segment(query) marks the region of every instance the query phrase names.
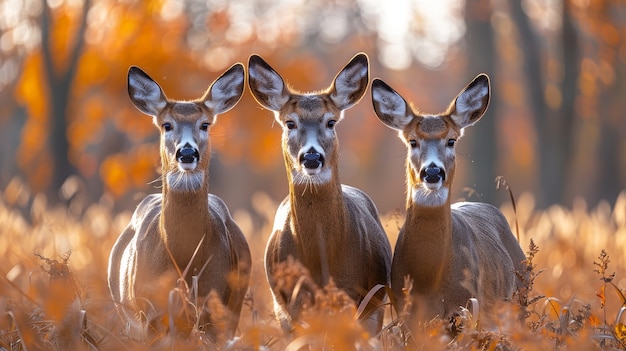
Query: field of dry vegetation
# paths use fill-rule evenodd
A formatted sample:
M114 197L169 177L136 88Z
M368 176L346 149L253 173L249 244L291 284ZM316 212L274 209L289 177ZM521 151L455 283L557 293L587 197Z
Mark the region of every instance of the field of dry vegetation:
M286 337L272 318L272 303L263 270L262 256L277 204L265 194L254 194L251 199L255 214L237 210L233 215L247 236L253 254L253 277L240 322L239 337L222 348L230 350L296 350L306 347L311 350L431 350L435 349L462 350L622 350L626 349L626 298L626 192L590 209L583 200L576 201L572 208L552 207L542 212L535 209L532 195L522 194L516 198L515 211L512 204L501 205L515 232L519 231L521 245L531 258L533 290L520 294L529 311L523 326L519 324L513 304L502 305L499 328L487 330L480 326L480 302L468 304L465 314L453 321L434 320L423 324L420 334L410 335L397 322L397 314L388 306L384 330L375 338L370 338L354 319L359 310L341 292L331 286L318 290L315 307L307 311L294 337ZM126 335L108 293L106 282L107 259L111 246L131 216L129 212L113 213L111 200L87 205L75 199L67 208L48 209L44 196L31 194L18 180L13 180L0 194L0 350L212 350L216 349L200 331L193 330L183 337L174 332L162 333L144 341L133 340ZM404 213L383 214L383 222L393 246ZM297 265L291 265L282 273L286 279L296 278L302 273ZM163 287L163 294L175 293L184 294L184 287ZM452 322L460 332L453 339L446 331ZM165 315L162 321L164 326L174 324L174 316ZM255 218L265 218L262 225L257 225Z

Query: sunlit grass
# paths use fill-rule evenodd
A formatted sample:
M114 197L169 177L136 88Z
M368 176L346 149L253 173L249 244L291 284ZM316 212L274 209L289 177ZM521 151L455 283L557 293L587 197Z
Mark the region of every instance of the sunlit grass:
M470 301L459 317L453 321L436 320L424 322L414 336L402 327L397 312L386 306L387 316L383 331L374 338L363 331L356 318L359 308L334 286L320 287L310 299L313 303L304 312L292 336L284 335L272 316L272 300L264 275L262 258L277 203L264 194L254 194L251 198L253 213L237 210L233 215L247 235L253 257L252 281L242 314L237 338L222 348L232 350L297 350L305 346L312 350L332 349L389 350L422 349L475 350L626 349L625 301L626 277L626 193L622 193L614 203L603 203L590 209L583 200L577 200L571 208L555 206L543 211L535 210L533 196L525 193L516 198L516 210L507 202L501 207L515 231L516 221L522 248L527 252L532 289L520 293L513 299L528 309L523 325L518 320L518 305L510 303L498 306L500 321L498 328L486 329L480 325L480 301ZM212 350L217 349L198 329L182 337L174 333L163 332L143 341L134 340L126 334L109 295L106 280L107 259L112 245L130 217L130 212L114 213L108 200L88 205L72 203L66 208L49 209L43 196L30 194L18 180L13 180L0 194L0 350L149 350L182 349ZM393 245L403 220L403 212L383 214L383 223ZM285 267L284 277L298 281L301 273L297 266ZM450 327L459 331L454 339L449 333ZM164 287L165 295L178 287ZM166 315L161 323L168 325L170 316Z

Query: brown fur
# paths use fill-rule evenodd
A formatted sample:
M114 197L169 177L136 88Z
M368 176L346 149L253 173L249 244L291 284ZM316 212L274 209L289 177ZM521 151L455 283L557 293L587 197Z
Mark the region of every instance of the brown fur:
M109 263L109 285L113 300L117 303L121 314L129 324L132 337L144 337L150 321L156 329L159 315L165 311L173 313L169 293L177 286L176 279L187 269L187 273L182 278L191 290L193 276L199 276L197 289L198 299L197 304L199 320L195 320L193 313L186 325L197 324L206 331L210 338L220 343L233 336L237 326L244 296L248 286L251 261L250 252L243 233L232 219L226 206L222 200L208 192L209 182L208 177L211 148L207 130L202 127L214 123L216 114L225 112L235 105L242 93L244 76L243 66L239 64L232 67L213 84L201 99L185 102L168 100L154 81L137 68L131 68L129 75L129 93L133 102L143 112L154 116L154 122L161 131L162 193L149 195L138 205L129 224L120 236L111 251ZM176 156L177 142L191 134L193 143L197 143L199 155L196 168L192 171L202 175L201 182L193 189L180 190L168 180L168 174L178 172L178 162ZM210 292L214 292L232 314L226 321L214 321L227 324L225 328L217 329L211 318L215 318L208 306ZM239 76L240 85L224 86L223 79ZM157 306L157 311L144 308L139 302L145 298ZM169 122L174 128L169 132L162 126Z
M356 304L360 303L368 292L378 284L388 285L391 260L391 250L374 205L367 195L358 189L341 184L338 175L338 153L339 143L333 128L327 126L328 121L340 121L343 111L358 101L364 93L368 82L366 55L361 54L356 56L337 76L331 86L325 91L314 94L303 94L294 92L284 84L282 78L258 56L251 56L249 66L249 82L252 93L261 105L275 112L277 121L283 126L282 146L289 183L289 194L278 208L272 234L267 244L265 268L274 297L276 314L284 329L290 330L299 317L302 309L301 295L307 293L305 286L297 297L292 299L293 290L285 291L274 278L276 268L291 257L301 262L308 270L316 286L326 286L332 278L336 285L347 292ZM311 136L315 134L315 146L324 152L325 163L320 174L330 174L328 181L318 182L311 181L316 176L306 177L299 156ZM384 311L380 306L385 296L382 290L370 302L361 320L372 337L381 330ZM291 130L286 125L291 121L297 122L297 127Z

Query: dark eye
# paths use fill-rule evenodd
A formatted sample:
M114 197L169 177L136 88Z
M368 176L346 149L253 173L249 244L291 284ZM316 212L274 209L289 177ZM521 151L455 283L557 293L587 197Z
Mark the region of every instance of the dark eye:
M334 128L334 127L336 123L336 121L334 120L329 120L327 123L327 127L330 128Z
M449 147L453 147L455 144L456 140L454 139L449 139L447 142L447 146Z
M285 124L288 129L295 129L296 127L296 126L295 122L291 121L286 121Z
M202 123L200 127L201 130L206 131L208 130L210 124L208 123Z
M162 126L165 131L171 131L173 128L172 124L167 122L165 123L163 123Z
M417 146L417 141L415 140L410 140L409 143L412 148L418 147Z

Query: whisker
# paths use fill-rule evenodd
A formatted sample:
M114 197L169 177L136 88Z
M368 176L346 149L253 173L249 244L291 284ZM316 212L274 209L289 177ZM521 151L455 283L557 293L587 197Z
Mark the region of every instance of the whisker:
M183 180L182 181L182 176L181 172L177 171L175 173L175 182L176 188L180 187L181 184Z
M192 192L202 187L205 178L205 173L202 171L187 171L173 170L168 173L167 177L167 181L171 188L186 192Z
M162 178L160 175L159 177L153 180L146 183L146 184L151 185L155 184L160 182L160 184L154 186L154 188L162 188L163 186L162 182Z

